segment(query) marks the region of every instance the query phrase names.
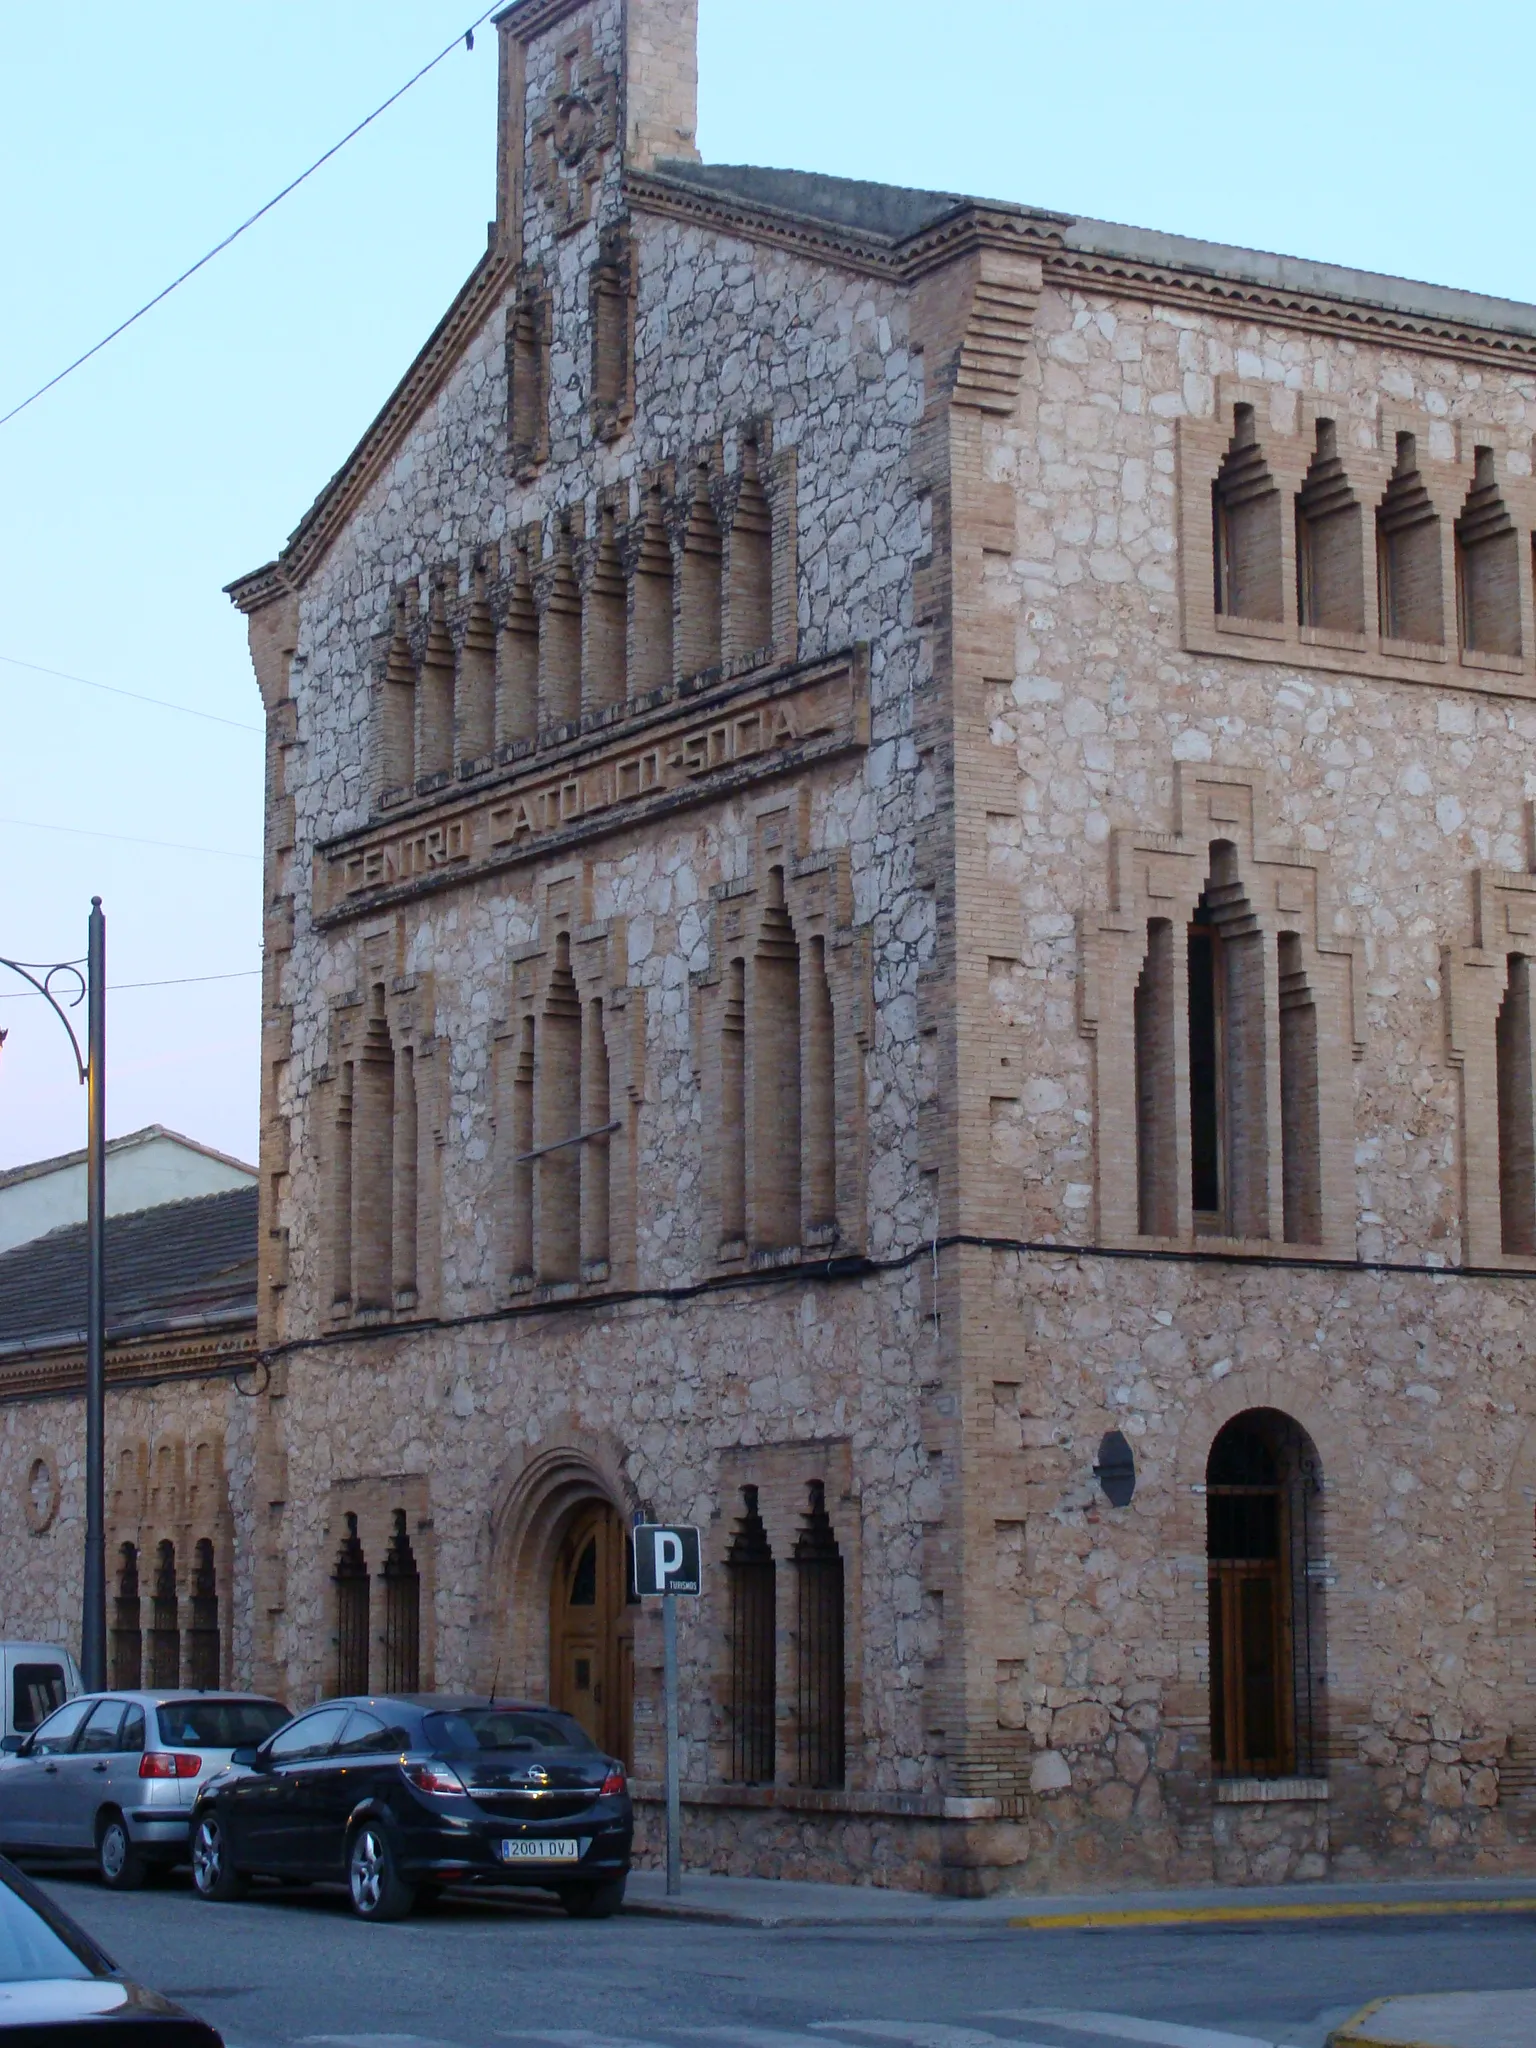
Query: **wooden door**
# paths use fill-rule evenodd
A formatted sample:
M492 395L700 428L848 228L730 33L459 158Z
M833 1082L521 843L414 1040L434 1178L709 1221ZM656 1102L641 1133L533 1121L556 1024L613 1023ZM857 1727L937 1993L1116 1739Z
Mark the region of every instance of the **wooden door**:
M631 1592L625 1525L608 1503L593 1503L575 1511L558 1551L551 1589L551 1651L550 1696L553 1704L572 1714L600 1747L630 1765L632 1758L634 1600Z

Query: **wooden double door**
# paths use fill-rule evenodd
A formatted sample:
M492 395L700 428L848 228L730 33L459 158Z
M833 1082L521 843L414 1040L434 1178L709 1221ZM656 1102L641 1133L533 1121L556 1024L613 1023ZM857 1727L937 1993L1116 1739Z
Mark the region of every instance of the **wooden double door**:
M602 1749L633 1765L633 1638L637 1603L633 1595L627 1530L618 1513L606 1502L591 1502L574 1511L558 1549L551 1587L550 1642L550 1696L552 1703L574 1716Z

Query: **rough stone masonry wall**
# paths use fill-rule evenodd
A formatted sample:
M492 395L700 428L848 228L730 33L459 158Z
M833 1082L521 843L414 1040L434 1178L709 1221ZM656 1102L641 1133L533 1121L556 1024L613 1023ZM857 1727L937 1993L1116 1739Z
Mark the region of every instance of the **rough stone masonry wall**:
M182 1603L189 1597L193 1557L188 1545L205 1536L214 1541L225 1672L246 1674L251 1656L250 1540L252 1535L250 1438L254 1405L223 1378L108 1391L106 1406L107 1613L109 1658L119 1542L138 1543L143 1626L147 1632L155 1545L163 1536L176 1543ZM82 1401L76 1398L0 1402L0 1636L59 1642L79 1656L84 1534L84 1426ZM192 1489L194 1452L204 1442L223 1457L209 1499L195 1499ZM124 1500L122 1457L127 1452L141 1481Z
M675 1309L637 1304L456 1331L412 1334L291 1359L279 1405L288 1461L288 1604L277 1646L295 1703L330 1689L334 1634L332 1573L339 1490L358 1474L400 1475L391 1485L423 1484L430 1527L412 1536L420 1559L430 1546L436 1589L432 1659L438 1689L526 1688L543 1695L548 1588L522 1591L508 1505L529 1465L563 1451L606 1478L621 1506L703 1525L713 1556L741 1505L733 1488L794 1468L798 1448L838 1445L847 1477L826 1498L851 1586L849 1693L863 1702L849 1729L849 1785L859 1791L933 1792L921 1721L920 1532L911 1502L922 1477L911 1425L918 1372L926 1358L916 1281L899 1275L832 1290L792 1283ZM724 1735L720 1686L725 1618L718 1572L709 1598L687 1607L681 1626L684 1780L704 1786ZM640 1616L636 1643L637 1775L659 1779L659 1615ZM728 1455L730 1497L721 1485Z
M498 320L486 330L305 593L295 669L299 746L291 752L287 786L295 801L295 873L309 873L316 840L361 823L369 813L370 652L398 583L565 505L596 502L594 493L764 414L774 419L775 447L796 450L802 657L869 641L873 743L866 771L820 781L813 791L806 851L849 849L856 924L871 932L878 1008L868 1081L874 1207L868 1237L877 1251L911 1243L928 1224L914 1157L918 1069L912 992L931 943L926 901L912 886L903 852L922 792L907 724L911 677L909 570L924 540L902 464L921 383L905 346L902 309L894 294L669 224L641 232L637 425L615 447L591 446L522 487L500 473L505 390ZM640 1132L648 1184L678 1190L679 1208L641 1214L641 1274L671 1280L688 1274L697 1164L698 1068L687 1034L687 976L706 967L709 888L746 875L753 804L741 801L593 851L593 915L629 919L630 983L647 991L648 1077ZM504 1009L509 949L533 937L539 880L530 867L473 896L433 898L407 918L405 966L437 977L437 1031L448 1040L453 1080L444 1174L445 1230L457 1249L445 1275L447 1298L478 1283L486 1214L491 1023ZM300 888L282 994L295 1008L286 1106L295 1126L286 1222L294 1252L286 1322L291 1332L314 1329L321 1202L309 1087L328 1054L330 1005L357 986L352 934L316 935ZM584 318L584 287L573 276L559 301L557 332ZM556 392L578 358L574 343L555 351ZM584 236L560 244L562 266Z
M1175 1873L1261 1878L1532 1862L1523 1758L1531 1727L1529 1280L978 1254L966 1277L986 1329L965 1365L996 1528L996 1716L1031 1756L1030 1881L1115 1882ZM1336 401L1341 442L1388 407L1507 436L1506 474L1527 474L1536 388L1532 378L1160 307L1045 293L1018 417L992 432L991 473L1017 494L1015 549L988 561L990 602L1015 623L1016 675L990 684L975 749L995 913L980 921L973 1028L1028 1049L1028 1080L994 1114L989 1178L980 1175L970 1228L1077 1245L1092 1234L1096 1141L1090 1043L1079 1031L1077 918L1106 904L1110 830L1171 831L1175 762L1267 773L1278 837L1328 861L1364 984L1362 1057L1337 1046L1351 1090L1359 1254L1433 1269L1461 1257L1457 1077L1448 1063L1440 949L1469 944L1473 868L1527 868L1526 806L1536 792L1536 705L1524 698L1181 651L1175 496L1178 420L1214 416L1219 376L1259 386L1258 434L1293 430L1304 394ZM1298 1418L1321 1454L1326 1538L1328 1801L1215 1807L1209 1781L1203 1482L1209 1443L1229 1416L1266 1404ZM1100 1434L1113 1426L1132 1440L1139 1472L1133 1506L1112 1511L1090 1475Z

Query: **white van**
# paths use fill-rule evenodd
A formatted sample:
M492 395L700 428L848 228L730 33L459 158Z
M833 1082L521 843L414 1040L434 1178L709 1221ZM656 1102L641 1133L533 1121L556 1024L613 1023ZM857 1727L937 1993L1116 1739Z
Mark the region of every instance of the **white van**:
M0 1646L0 1737L23 1737L58 1706L83 1691L81 1675L73 1656L60 1646L41 1642L5 1641Z

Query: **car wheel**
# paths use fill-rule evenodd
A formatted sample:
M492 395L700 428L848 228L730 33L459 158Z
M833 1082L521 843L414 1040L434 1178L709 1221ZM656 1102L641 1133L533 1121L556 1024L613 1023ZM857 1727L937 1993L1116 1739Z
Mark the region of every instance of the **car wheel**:
M349 1892L354 1912L364 1920L385 1921L403 1918L413 1908L415 1888L400 1878L391 1846L380 1828L368 1821L357 1828L350 1842L347 1864Z
M97 1828L97 1862L102 1881L110 1888L117 1890L136 1889L144 1884L148 1873L146 1863L141 1851L131 1838L121 1813L109 1812L99 1818Z
M626 1879L595 1881L563 1886L559 1895L564 1910L572 1917L597 1919L611 1917L620 1909L625 1895Z
M229 1857L227 1841L218 1817L212 1813L198 1816L194 1826L191 1845L191 1863L194 1888L200 1897L215 1902L228 1902L238 1899L245 1891L245 1878L234 1867Z

